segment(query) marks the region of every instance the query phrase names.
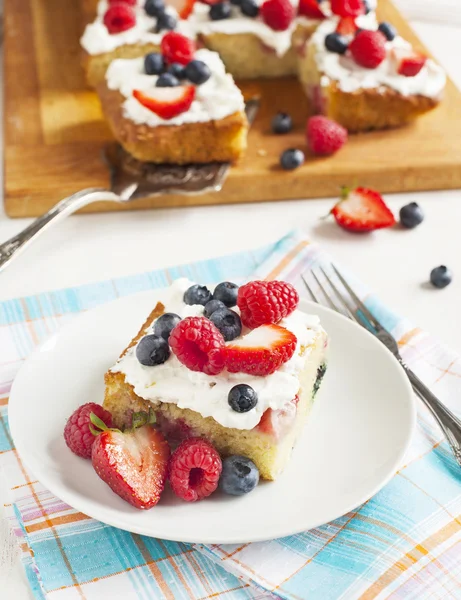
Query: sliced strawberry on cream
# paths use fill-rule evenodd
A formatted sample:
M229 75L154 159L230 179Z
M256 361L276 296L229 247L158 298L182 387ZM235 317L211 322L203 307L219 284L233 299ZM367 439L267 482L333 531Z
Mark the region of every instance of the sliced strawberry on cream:
M265 376L273 373L292 357L296 349L297 339L292 332L278 325L262 325L225 347L225 366L229 372L242 372L257 376Z
M419 73L424 66L427 60L427 57L421 53L416 51L411 48L410 49L400 48L394 48L392 51L392 55L395 63L397 72L406 77L414 77Z
M300 0L298 10L299 15L305 16L305 17L309 18L322 20L326 18L326 15L323 13L317 0Z
M195 86L187 86L167 87L156 87L149 91L133 90L133 97L146 108L150 110L165 120L171 119L184 112L189 110L195 97Z
M356 22L356 18L352 16L345 17L341 17L339 21L336 29L336 33L340 34L345 36L354 35L358 29Z

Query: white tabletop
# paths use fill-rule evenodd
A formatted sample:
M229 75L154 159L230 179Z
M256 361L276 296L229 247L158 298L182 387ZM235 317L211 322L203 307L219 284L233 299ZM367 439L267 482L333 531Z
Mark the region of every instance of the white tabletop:
M459 299L461 295L461 191L390 195L386 199L397 215L400 206L415 200L423 207L426 217L424 223L413 231L395 229L379 231L369 235L354 235L341 230L333 223L318 220L331 209L333 200L305 200L236 206L202 207L77 216L71 217L37 242L0 275L0 300L149 270L240 250L254 248L279 238L292 228L300 227L371 285L385 301L416 324L436 334L448 344L461 350L461 325ZM429 0L399 0L410 16L425 20L410 20L417 32L457 84L461 88L461 66L457 51L461 27L461 10L458 0L443 0L452 12L450 16L417 9L429 6ZM0 579L8 599L23 600L31 598L18 561L12 555L12 547L0 524ZM443 291L426 286L430 270L440 264L447 264L454 273L454 282ZM11 220L0 212L0 242L27 226L31 219ZM0 510L5 495L0 486ZM431 152L430 140L426 151Z

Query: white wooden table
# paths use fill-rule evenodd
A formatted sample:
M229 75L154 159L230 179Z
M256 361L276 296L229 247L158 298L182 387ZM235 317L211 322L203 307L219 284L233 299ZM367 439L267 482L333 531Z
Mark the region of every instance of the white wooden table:
M331 208L333 200L297 201L262 204L171 209L153 211L77 216L70 218L36 243L0 275L0 300L158 268L248 248L254 248L278 238L292 228L300 227L371 285L385 301L420 326L435 333L448 344L461 350L460 300L461 296L461 191L393 195L386 198L397 214L400 206L411 201L419 202L427 215L423 225L411 232L395 229L357 237L341 230L333 223L318 220ZM459 59L461 24L461 5L459 0L397 0L409 17L415 29L460 88L461 66ZM27 600L30 594L12 542L0 523L0 567L1 597L10 600ZM454 282L444 290L431 289L426 283L431 269L440 264L447 264L454 271ZM29 219L9 220L0 211L0 241L7 239L29 223ZM0 482L0 508L5 494ZM431 143L428 139L427 151L431 152Z

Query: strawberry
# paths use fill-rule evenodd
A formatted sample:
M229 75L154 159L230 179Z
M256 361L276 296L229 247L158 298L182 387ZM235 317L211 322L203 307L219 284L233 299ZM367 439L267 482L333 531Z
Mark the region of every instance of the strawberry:
M193 58L196 48L195 42L189 38L181 34L174 31L170 31L162 37L161 46L161 50L166 62L170 64L174 63L178 63L182 65L187 65Z
M164 119L171 119L180 114L187 111L190 107L195 97L195 87L190 85L169 87L157 87L149 91L149 93L139 90L134 90L133 95L142 105Z
M356 17L364 13L365 11L363 0L331 0L331 9L332 13L341 17L347 17L349 16Z
M336 30L336 34L337 33L345 36L354 35L358 29L356 22L355 17L351 16L343 17L339 20Z
M264 22L275 31L283 31L289 28L295 16L295 9L290 0L265 0L260 9L260 14Z
M427 57L420 53L412 49L400 49L394 48L392 51L392 56L396 65L396 69L399 74L408 77L416 76L421 70L427 61Z
M317 0L300 0L298 8L298 14L312 19L317 19L322 20L326 18L325 14L322 11Z
M196 0L184 0L184 2L182 6L177 8L178 12L180 18L184 20L188 18L192 12L195 4Z
M361 30L355 37L349 45L349 49L356 63L363 67L370 69L375 69L382 63L386 56L386 37L379 31Z
M341 200L333 208L331 212L339 225L346 230L356 232L367 232L377 229L389 227L395 225L395 220L393 215L378 192L368 189L359 187L351 191L343 187Z
M273 373L292 357L295 351L297 342L296 336L290 331L278 325L264 325L253 330L238 340L226 346L225 353L225 364L229 372L242 372L256 376L265 376Z
M297 404L298 398L296 397L293 401L289 403L281 409L274 410L269 408L263 414L260 421L256 427L257 430L278 439L290 428L292 427L297 411Z
M117 430L109 429L97 436L92 449L92 464L97 474L115 493L135 507L141 509L149 509L156 505L164 488L170 451L167 441L159 431L148 424L123 433Z

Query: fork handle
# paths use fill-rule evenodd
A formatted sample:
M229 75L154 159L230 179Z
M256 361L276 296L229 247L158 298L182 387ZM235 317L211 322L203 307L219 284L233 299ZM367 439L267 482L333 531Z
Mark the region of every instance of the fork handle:
M407 365L401 360L399 361L405 370L409 378L414 390L425 404L439 424L451 447L457 463L461 466L461 421L443 404L439 400L431 391Z
M16 257L45 231L82 207L88 204L98 201L120 200L119 196L108 190L101 188L91 188L85 189L65 198L59 202L46 213L34 221L27 227L16 235L0 245L0 271L7 267L12 260Z

